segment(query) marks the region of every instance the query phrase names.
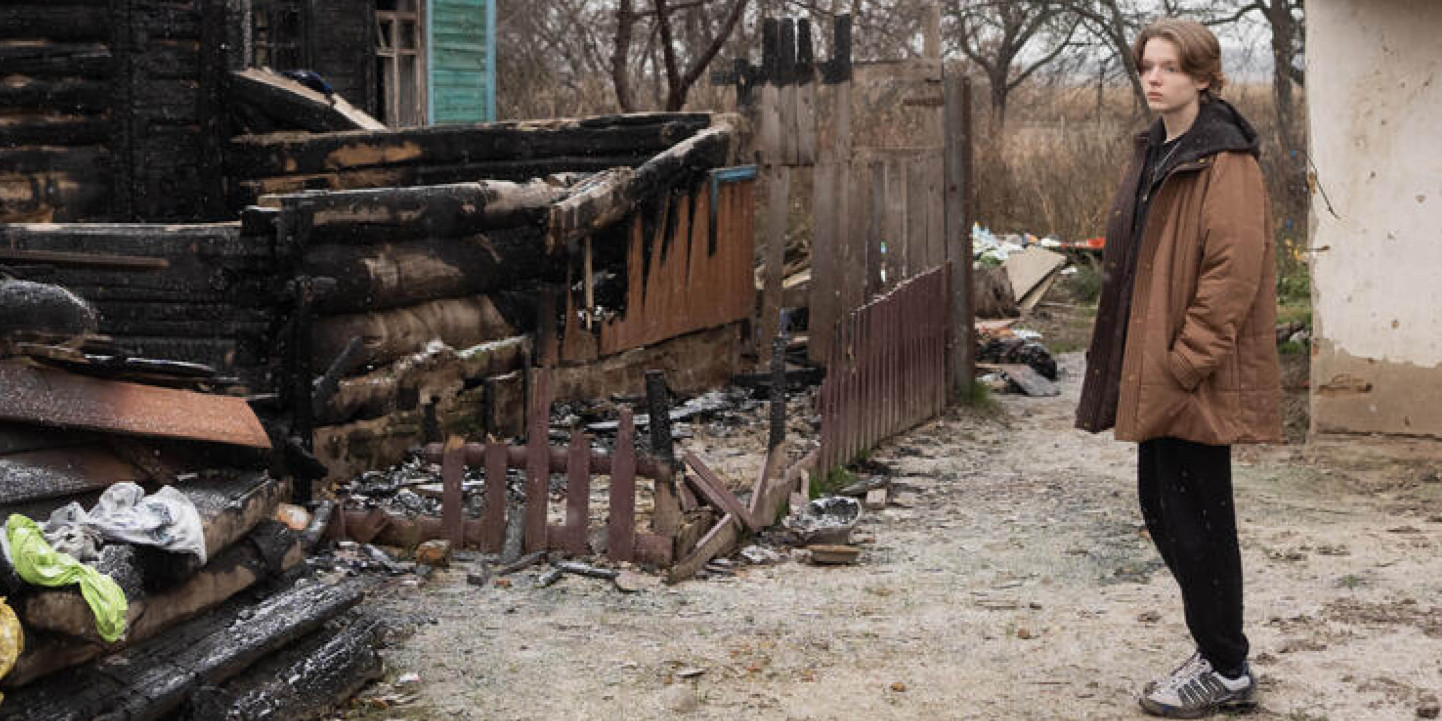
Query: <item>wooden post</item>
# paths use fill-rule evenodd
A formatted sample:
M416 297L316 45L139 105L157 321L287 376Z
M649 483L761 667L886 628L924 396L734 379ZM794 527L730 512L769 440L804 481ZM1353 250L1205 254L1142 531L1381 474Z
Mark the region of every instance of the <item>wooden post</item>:
M655 498L652 525L657 534L672 536L680 529L681 517L675 488L678 465L676 460L669 416L668 393L663 372L659 370L648 370L645 375L648 404L651 452L665 477L654 480Z
M609 495L609 506L607 554L614 562L631 561L635 559L635 464L634 429L631 409L621 408L615 453L612 462Z
M950 347L948 352L949 382L953 395L966 394L974 376L972 249L971 245L968 198L971 193L969 172L971 155L970 80L960 75L944 77L944 108L945 122L944 177L945 255L950 267L951 321L948 335Z
M771 452L784 442L786 430L786 398L785 351L787 344L787 334L783 329L772 341L772 355L770 365L771 374L770 405L770 425L767 448Z
M465 462L464 439L459 436L450 436L446 442L443 454L442 467L442 527L444 537L458 550L464 542L463 507L463 483Z
M503 551L506 524L507 488L507 449L505 445L494 441L486 444L484 461L485 467L485 506L482 524L483 531L482 550L489 553L499 553Z
M789 209L790 168L779 164L765 166L768 197L764 278L761 330L762 336L758 341L760 361L764 366L770 364L772 340L777 334L783 289L786 237Z
M524 549L527 553L547 550L547 511L550 471L550 450L548 441L549 413L551 398L551 379L549 369L535 369L535 379L528 421L525 516L524 531Z
M925 9L923 20L923 57L930 59L941 59L941 38L940 34L941 18L941 8L939 4L929 3Z
M565 528L565 550L573 555L580 556L587 552L590 490L589 443L585 434L578 427L573 430L568 456L567 479L567 502Z

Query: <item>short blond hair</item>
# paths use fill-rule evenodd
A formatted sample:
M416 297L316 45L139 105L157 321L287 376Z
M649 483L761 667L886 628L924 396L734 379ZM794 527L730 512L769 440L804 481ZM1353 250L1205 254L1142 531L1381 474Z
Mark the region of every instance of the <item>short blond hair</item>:
M1135 68L1140 68L1146 44L1150 40L1159 38L1170 41L1178 47L1181 63L1181 70L1199 82L1207 82L1207 87L1202 94L1208 98L1216 98L1228 81L1222 70L1220 44L1216 36L1205 26L1193 20L1166 18L1152 23L1139 34L1132 47L1132 56Z

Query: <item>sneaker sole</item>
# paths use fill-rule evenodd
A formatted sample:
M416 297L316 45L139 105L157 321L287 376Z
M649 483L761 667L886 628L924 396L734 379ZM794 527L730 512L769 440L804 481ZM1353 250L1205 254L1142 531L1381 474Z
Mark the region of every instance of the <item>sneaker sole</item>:
M1166 718L1181 719L1198 719L1224 712L1241 713L1249 713L1257 708L1257 701L1251 697L1228 700L1211 706L1198 709L1185 709L1168 706L1154 702L1144 697L1138 700L1143 710L1150 715Z

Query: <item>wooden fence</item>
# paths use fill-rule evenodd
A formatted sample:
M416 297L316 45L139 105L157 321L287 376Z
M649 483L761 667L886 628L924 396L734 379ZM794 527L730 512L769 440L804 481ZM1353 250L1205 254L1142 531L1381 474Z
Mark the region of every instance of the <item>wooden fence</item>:
M816 471L821 477L835 467L846 463L879 441L910 428L940 412L946 406L948 383L946 352L949 328L949 266L941 266L902 282L893 289L851 313L837 328L819 398L822 436Z

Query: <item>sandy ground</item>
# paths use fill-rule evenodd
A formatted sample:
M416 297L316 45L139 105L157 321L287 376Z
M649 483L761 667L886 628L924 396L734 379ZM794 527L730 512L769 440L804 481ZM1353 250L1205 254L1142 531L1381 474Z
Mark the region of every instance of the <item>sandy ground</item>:
M990 412L958 409L885 445L873 457L890 467L902 503L866 516L859 532L871 538L857 567L818 567L792 561L624 595L606 582L570 576L548 589L534 586L534 571L517 575L510 588L466 584L466 563L438 573L420 588L394 583L368 602L374 608L427 621L385 651L389 679L359 696L406 701L382 710L358 705L345 715L352 718L557 719L1141 719L1134 696L1144 682L1168 670L1191 652L1175 586L1143 533L1134 491L1134 446L1071 430L1081 359L1063 355L1064 393L1057 399L999 396ZM1253 664L1260 677L1262 708L1252 717L1293 721L1409 719L1425 715L1442 686L1442 487L1439 443L1354 440L1238 450L1235 460ZM396 683L413 672L419 682Z

